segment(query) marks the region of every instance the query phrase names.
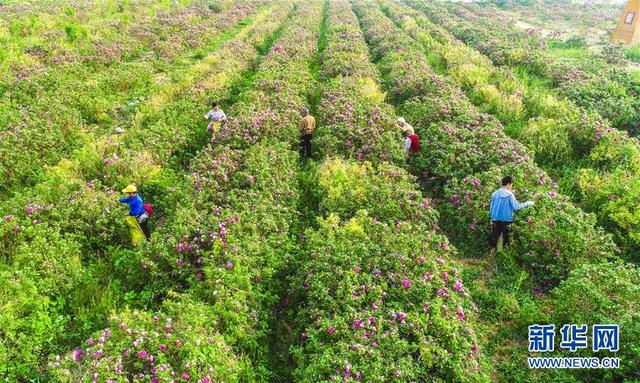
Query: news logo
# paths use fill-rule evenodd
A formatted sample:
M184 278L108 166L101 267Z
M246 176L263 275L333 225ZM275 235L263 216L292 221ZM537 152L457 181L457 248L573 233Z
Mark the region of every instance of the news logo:
M594 353L601 351L617 352L619 348L619 326L614 324L602 324L592 325L590 334L588 325L566 324L559 329L560 339L559 348L564 351L574 352L591 347ZM549 368L553 369L566 368L619 368L619 358L611 357L599 358L595 357L529 357L528 362L530 368ZM555 351L556 326L552 324L544 325L534 324L529 327L529 351L537 353L548 353Z
M529 327L529 352L550 352L554 351L555 325L534 325Z
M593 325L593 352L597 352L601 350L607 350L613 352L617 352L619 349L619 325Z
M574 324L567 324L562 327L560 331L562 335L562 340L559 346L563 349L567 349L571 352L575 352L579 349L587 348L588 344L587 329L587 325L578 326Z

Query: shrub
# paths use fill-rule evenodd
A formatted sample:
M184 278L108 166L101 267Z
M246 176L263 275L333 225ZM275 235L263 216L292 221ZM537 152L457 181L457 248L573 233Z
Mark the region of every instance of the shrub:
M337 159L331 159L324 162L319 169L318 185L321 193L319 209L321 213L328 214L333 213L344 219L348 219L355 216L356 212L364 207L372 217L389 222L394 222L398 220L420 223L428 227L434 227L437 223L437 216L432 209L427 209L430 201L423 201L420 194L415 188L414 179L402 169L388 164L383 164L374 168L370 162L360 164Z
M476 109L470 104L468 99L463 94L434 95L418 95L407 100L400 106L400 113L409 121L419 129L422 127L428 127L434 123L453 121L464 119Z
M631 138L625 133L618 131L610 131L596 131L596 143L592 151L589 153L588 160L594 168L606 171L611 171L617 169L628 169L634 174L640 174L640 147L637 138Z
M564 130L556 120L540 117L529 120L525 128L519 132L519 141L526 145L529 149L535 153L535 158L537 163L555 168L565 166L571 166L572 158L572 149L569 137L569 133Z
M94 379L118 382L130 379L159 381L178 378L189 381L199 380L205 382L223 379L232 382L239 382L243 378L255 376L250 363L245 357L235 355L224 339L211 324L211 317L216 315L215 311L205 304L195 302L183 295L173 295L163 303L161 312L154 315L146 312L125 310L112 317L107 328L94 334L80 347L61 357L52 358L49 363L49 373L53 379L60 381L83 382Z
M64 332L67 321L61 302L40 293L37 284L37 275L26 272L9 271L4 266L0 275L5 282L0 287L0 301L3 307L2 315L0 315L0 350L3 356L0 362L0 371L5 378L16 381L23 378L42 379L42 356L57 350L58 337Z
M617 262L589 265L585 265L573 271L567 279L553 292L554 304L554 313L553 318L557 327L571 323L588 325L590 337L592 336L591 330L593 324L618 324L620 329L620 350L616 353L611 353L607 351L600 351L597 356L616 356L620 358L620 368L613 373L617 376L632 380L639 378L637 366L637 362L640 357L640 350L637 346L640 342L640 312L637 306L638 297L640 297L640 288L637 283L640 277L640 272L635 265ZM604 380L606 376L606 371L595 374ZM593 356L590 347L587 354ZM593 379L593 371L588 378Z
M461 178L472 173L485 170L497 163L508 162L519 164L530 160L529 155L524 147L516 141L510 139L505 136L499 123L490 116L470 113L452 123L446 122L424 126L418 130L419 134L426 138L421 146L420 152L411 157L410 164L413 172L423 178L436 178L441 185L451 178Z
M623 170L618 170L606 176L599 175L594 169L582 169L576 176L577 197L586 210L596 212L600 224L615 235L616 240L620 243L627 257L637 260L636 251L640 243L640 232L637 228L640 221L640 216L637 210L637 203L640 196L640 184L637 177L633 177Z
M609 235L595 226L595 216L586 213L572 205L565 196L558 195L550 179L542 172L528 162L518 166L495 167L486 172L451 181L444 190L447 201L441 210L442 219L451 230L449 234L456 245L466 250L468 254L482 254L482 249L488 248L488 235L490 231L489 212L490 195L499 187L501 177L505 174L512 174L515 179L516 196L521 201L531 199L535 201L536 205L520 212L511 229L515 238L506 251L510 258L516 259L524 270L528 272L535 287L548 290L556 285L567 276L570 271L585 263L603 262L615 254L616 248Z
M640 62L640 46L634 45L636 46L631 46L627 48L624 52L624 56L628 59L634 62Z
M339 77L329 82L322 91L322 100L319 106L319 113L322 117L322 124L314 134L314 141L324 156L335 155L342 155L377 164L384 161L401 164L403 155L399 129L395 125L393 112L387 104L381 103L384 97L378 88L375 82L368 78L362 79L352 79Z
M572 36L568 38L563 42L565 47L570 48L587 48L588 44L585 37L583 36L575 35L577 36Z
M516 96L511 95L509 96L502 94L494 85L483 85L474 89L472 100L475 103L479 104L480 109L488 113L495 114L497 118L506 123L519 120L522 116L524 112L522 100Z
M321 221L317 230L307 232L307 253L309 257L303 264L294 286L303 290L305 303L297 319L304 326L300 328L300 340L292 351L299 367L294 372L295 381L306 382L370 379L395 381L437 379L453 382L489 381L482 369L482 354L478 351L474 334L470 325L473 309L454 265L447 260L448 246L444 237L407 222L388 224L360 215L342 223L335 214Z

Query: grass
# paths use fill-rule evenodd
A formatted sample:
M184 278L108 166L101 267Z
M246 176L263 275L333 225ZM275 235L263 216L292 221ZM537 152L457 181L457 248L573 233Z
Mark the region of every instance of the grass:
M296 310L292 310L283 304L284 300L272 310L273 314L269 325L270 333L269 349L271 354L269 360L271 375L269 382L287 383L295 381L292 374L296 367L290 346L295 343L298 335L294 330L295 314ZM290 232L302 234L308 229L315 226L319 208L320 196L318 190L318 163L312 159L307 160L300 158L297 175L300 193L298 203L298 209L300 216L299 226ZM325 0L323 5L321 21L317 44L317 50L308 64L309 73L317 81L321 81L320 73L323 63L323 55L327 43L329 0ZM321 98L321 86L317 86L313 92L307 94L307 106L312 115L318 116L318 108ZM284 280L284 287L278 295L285 296L290 289L291 278L296 268L286 268L277 278ZM303 248L298 247L298 254L294 256L293 262L299 262L295 259L304 259ZM291 149L298 150L298 145Z
M625 57L631 61L636 63L640 63L640 45L634 45L627 48L624 53Z
M548 52L551 57L558 59L582 59L590 57L592 54L589 49L587 42L581 37L575 36L565 40L555 39L550 40L548 44Z
M526 67L522 66L517 67L513 68L513 72L521 83L526 86L529 93L533 92L540 93L542 92L547 93L551 92L552 85L550 79L544 78L531 73Z
M227 106L232 105L239 101L244 93L254 85L256 77L258 73L258 69L265 57L271 50L282 34L286 26L290 23L292 16L296 10L296 6L294 6L280 26L276 30L273 34L266 39L261 46L257 47L258 57L256 61L248 68L234 81L229 86L229 91L227 97L220 101L222 104Z
M587 48L550 48L548 51L551 57L558 59L582 59L590 56L591 54Z

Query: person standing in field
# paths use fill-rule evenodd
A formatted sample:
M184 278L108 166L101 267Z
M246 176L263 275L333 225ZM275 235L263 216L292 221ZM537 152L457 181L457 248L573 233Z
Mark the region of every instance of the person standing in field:
M522 204L518 203L513 192L513 176L505 176L502 180L502 187L492 194L490 205L490 218L492 225L492 232L490 242L491 252L495 254L500 236L503 238L503 247L507 247L509 243L509 226L513 221L514 215L514 211L518 211L524 208L535 205L533 201L528 201Z
M411 152L415 153L419 151L420 146L419 145L419 139L418 135L414 133L412 128L404 131L403 134L405 138L404 143L404 152L407 157Z
M403 117L398 117L397 122L402 130L402 134L404 138L404 149L405 159L412 152L418 152L420 147L419 144L419 138L411 125L407 123Z
M301 112L302 118L299 124L299 130L301 137L301 156L307 158L307 159L311 158L311 144L312 134L316 126L316 122L314 117L310 115L307 108L303 108Z
M128 204L130 210L126 220L130 230L132 244L136 245L144 239L149 239L150 235L148 227L148 221L149 215L146 210L141 196L137 192L137 186L131 184L121 191L129 195L128 197L120 198L119 202Z
M220 107L219 103L214 101L211 105L212 105L212 109L205 115L205 119L211 120L208 126L208 131L217 132L225 122L227 118L226 114L224 112Z
M410 134L414 134L414 128L409 124L406 121L403 117L398 117L397 121L396 121L398 125L403 133L403 134L407 131L411 132L410 133Z

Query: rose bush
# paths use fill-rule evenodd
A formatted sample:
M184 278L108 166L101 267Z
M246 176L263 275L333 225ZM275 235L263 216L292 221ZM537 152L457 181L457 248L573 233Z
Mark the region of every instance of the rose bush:
M550 76L560 82L564 95L574 92L567 100L555 95L548 82L514 68L521 76L515 77L507 64L498 70L472 47L482 50L486 41L476 41L461 29L493 34L497 40L507 39L507 35L520 33L509 26L508 32L498 31L489 22L487 10L479 7L463 8L453 5L446 19L447 10L422 1L412 1L411 5L427 14L435 24L417 12L408 7L393 3L383 3L383 9L435 58L430 60L438 65L441 61L447 63L446 70L452 79L460 83L461 88L471 101L483 110L491 112L508 125L504 131L527 146L538 164L557 177L562 188L586 209L597 214L600 222L615 234L627 257L631 257L637 244L624 238L633 236L633 229L613 217L626 215L624 208L609 207L604 209L600 199L584 188L590 182L585 180L585 174L592 174L593 183L611 185L604 189L613 190L620 179L616 174L626 173L627 177L633 178L639 173L633 164L640 146L624 132L611 128L610 121L619 126L620 117L633 120L634 116L624 111L629 108L628 94L635 94L637 86L621 70L612 70L605 75L603 65L596 59L593 65L577 69L551 63L545 64L538 76ZM500 88L506 96L522 99L525 113L514 119L506 118L497 108L487 108L486 102L478 98L478 84L494 85L481 75L471 76L471 65L482 70L493 82L510 84ZM424 98L424 102L436 98L437 105L452 107L440 108L421 105L418 100L411 100L405 104L416 111L416 117L431 122L439 116L446 118L452 113L464 113L465 108L457 97L450 97L454 102L439 101L442 95ZM620 191L626 200L633 200L636 194L630 189ZM516 49L505 44L493 48L505 50ZM482 20L470 26L465 20ZM608 194L611 199L620 198L620 194ZM466 46L455 39L454 35L470 45ZM617 105L613 113L609 105ZM537 39L522 35L522 39ZM427 113L431 109L436 109L435 113ZM601 106L591 105L598 102Z
M318 111L323 117L323 125L318 128L314 138L323 156L342 155L350 156L362 161L370 161L376 163L383 161L392 162L398 164L402 163L402 151L398 129L394 126L393 113L388 106L382 102L384 96L379 90L377 84L370 77L362 78L345 78L341 76L328 82L322 90ZM397 145L389 144L396 141Z
M383 223L362 214L342 223L335 214L320 222L320 229L307 233L306 249L309 256L302 264L296 286L304 295L304 304L298 315L298 321L307 325L301 328L298 343L293 351L299 366L294 375L297 382L311 382L341 380L349 382L375 380L398 381L433 379L455 382L488 381L469 321L474 312L474 306L467 296L457 270L447 259L450 250L445 238L421 226L407 222Z
M386 164L375 167L370 163L353 163L338 159L331 159L324 162L319 169L318 186L320 193L319 213L335 214L345 219L355 216L357 211L365 207L369 207L368 213L373 217L386 221L393 222L399 220L417 222L429 227L435 227L437 223L437 215L433 209L428 209L430 201L424 200L415 186L415 180L402 169Z
M435 179L440 186L452 177L459 178L475 172L485 170L497 163L507 161L519 164L531 161L529 153L524 147L517 142L506 138L499 123L490 116L478 113L471 107L467 105L467 113L457 118L445 118L440 122L422 126L418 128L418 132L426 137L432 137L424 143L423 149L409 160L413 171L424 179ZM421 99L416 99L404 106L408 116L414 116L423 112L425 103L420 103Z
M604 351L598 351L597 356L616 356L620 358L621 366L613 373L616 377L633 380L638 378L638 371L637 366L640 355L637 345L640 338L640 331L638 319L639 313L636 305L640 292L637 282L640 273L636 265L620 263L604 263L593 265L586 265L573 271L570 275L553 293L553 319L556 324L574 323L587 324L591 330L593 324L618 324L620 329L620 350L615 353ZM594 376L590 374L589 378L604 379L608 376L605 371ZM585 355L593 355L590 349Z
M292 376L296 381L311 382L340 380L345 381L435 379L454 381L486 381L482 356L469 323L474 307L465 294L462 280L456 276L459 271L446 259L451 250L445 237L435 233L437 216L429 201L422 201L412 178L400 169L388 164L361 163L331 157L323 162L318 171L319 211L327 217L318 221L319 228L307 230L305 234L304 258L299 261L298 269L292 280L290 290L299 303L295 318L298 325L298 338L292 350L297 366ZM329 2L328 18L340 25L356 25L355 18L347 2ZM331 130L341 131L344 123L334 123L332 110L327 107L319 117L327 122L325 134ZM364 40L360 33L353 34L348 46L365 47ZM329 88L352 87L352 82L328 81ZM327 36L328 45L342 34L330 32ZM400 144L399 140L384 143L388 147ZM325 61L324 66L332 65L332 61Z
M590 261L614 256L616 249L609 237L596 228L594 217L571 205L566 196L558 195L557 188L545 173L532 162L525 148L505 135L499 121L476 113L468 101L466 106L463 98L455 97L449 104L454 106L450 112L440 114L445 120L433 122L428 126L418 126L417 131L428 137L429 141L410 162L413 171L429 180L440 179L436 186L446 185L441 193L442 202L439 206L446 231L457 246L470 256L477 256L487 249L489 227L488 210L491 193L500 187L499 179L508 174L515 174L516 186L528 194L519 197L540 198L540 206L531 208L526 213L534 214L541 224L532 226L527 230L519 230L518 242L523 245L513 245L509 251L513 258L520 260L525 271L531 267L526 261L530 254L537 260L535 272L527 273L532 278L530 287L549 289L563 279L573 268ZM399 46L406 50L416 49L414 44L407 42L408 36L399 31L380 10L356 7L358 14L364 27L365 35L373 46L378 46L383 59L394 60L398 55L384 49ZM405 110L416 107L415 117L426 116L429 110L438 106L420 106L420 100L429 105L429 94L416 93L404 106ZM414 53L414 61L401 61L402 65L409 67L430 66L425 57ZM529 254L530 247L539 243L556 244L563 250L557 253L552 247L543 246ZM386 76L395 77L394 66L385 65L383 71ZM443 78L454 90L457 85L447 78ZM434 92L438 101L443 93ZM548 230L549 226L553 227L557 223L557 230ZM426 71L422 71L427 78L433 77ZM539 267L545 274L538 273ZM487 119L493 123L486 124Z
M109 326L88 339L76 349L64 355L51 358L49 364L52 378L58 381L82 382L89 381L110 382L145 381L158 382L170 379L205 383L223 379L237 383L243 378L255 376L249 360L244 356L235 354L209 318L216 313L213 307L190 299L189 296L174 294L162 303L162 311L155 314L134 310L126 310L112 316L109 321Z

